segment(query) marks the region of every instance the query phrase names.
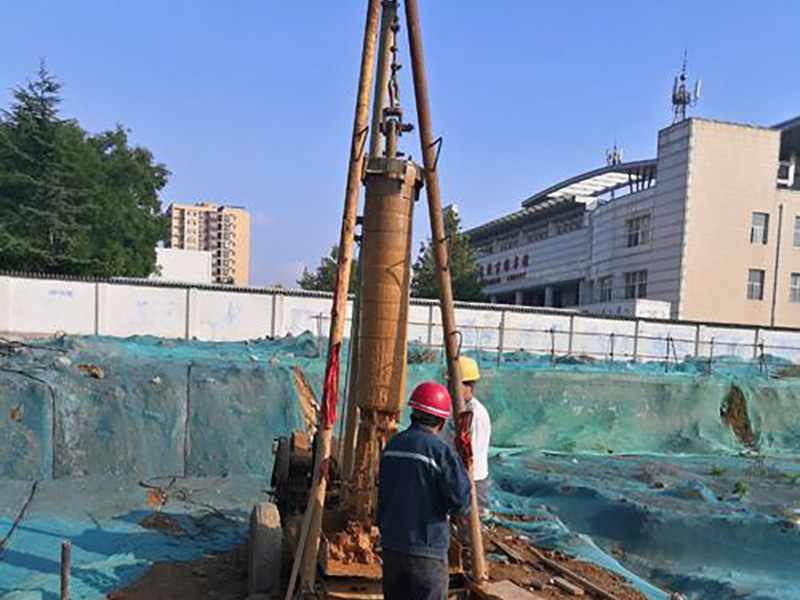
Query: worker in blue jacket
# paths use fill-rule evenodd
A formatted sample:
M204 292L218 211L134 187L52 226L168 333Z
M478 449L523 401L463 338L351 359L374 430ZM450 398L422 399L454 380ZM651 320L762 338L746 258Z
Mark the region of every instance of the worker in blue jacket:
M434 382L424 382L416 387L409 401L412 425L389 441L381 457L378 505L378 520L383 551L383 591L385 600L446 600L448 587L449 514L466 512L470 505L470 483L462 461L450 447L438 437L451 413L451 399L446 387Z

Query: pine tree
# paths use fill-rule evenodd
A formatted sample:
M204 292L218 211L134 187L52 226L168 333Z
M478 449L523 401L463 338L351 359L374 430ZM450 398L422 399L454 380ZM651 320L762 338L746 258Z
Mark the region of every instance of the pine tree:
M166 220L161 211L158 193L166 184L168 172L163 165L154 164L152 155L146 149L128 147L127 134L120 128L93 136L84 131L75 120L61 119L59 112L61 85L42 65L36 79L14 90L11 108L0 113L0 268L60 274L106 276L148 276L155 267L155 244L166 235Z
M471 246L467 237L462 233L459 215L453 207L445 210L444 216L453 298L460 301L480 301L484 300L481 277L474 250ZM412 296L423 298L438 298L439 294L434 259L430 239L421 245L419 255L413 266L413 276L411 286Z
M319 291L325 291L332 292L335 286L338 263L339 249L338 245L334 245L329 256L323 257L320 261L320 263L314 272L309 272L306 268L297 282L303 290ZM349 293L355 293L358 278L358 261L354 258L352 263L350 280L349 285Z

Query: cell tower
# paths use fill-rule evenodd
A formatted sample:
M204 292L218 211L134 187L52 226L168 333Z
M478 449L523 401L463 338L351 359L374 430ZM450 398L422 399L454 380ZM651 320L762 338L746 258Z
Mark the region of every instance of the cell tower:
M687 54L685 50L683 61L682 70L679 76L675 77L672 94L672 102L674 115L673 124L674 124L686 119L686 111L687 107L692 107L696 105L700 98L701 84L701 80L696 80L693 93L687 90Z

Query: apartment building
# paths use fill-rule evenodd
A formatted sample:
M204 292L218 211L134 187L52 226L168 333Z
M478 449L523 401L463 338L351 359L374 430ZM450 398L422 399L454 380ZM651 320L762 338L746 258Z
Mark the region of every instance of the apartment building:
M574 307L591 312L606 313L647 300L668 303L668 315L676 319L800 327L800 116L771 128L695 118L684 119L659 132L656 158L627 162L611 159L606 166L569 178L526 199L519 210L466 232L478 253L487 295L495 302L541 306Z
M233 206L219 206L205 201L194 205L173 203L168 207L167 214L171 224L170 236L166 243L168 247L189 250L208 251L212 252L212 278L215 283L248 286L250 279L250 216L245 208Z

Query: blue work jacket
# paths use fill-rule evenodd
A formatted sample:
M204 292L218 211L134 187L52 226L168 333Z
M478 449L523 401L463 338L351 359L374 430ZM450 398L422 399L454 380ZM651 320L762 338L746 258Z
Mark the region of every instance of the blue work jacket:
M468 511L470 503L470 482L461 460L452 449L427 428L412 423L409 428L393 437L387 445L381 457L379 476L378 521L383 549L403 554L440 559L446 559L449 545L449 513Z

